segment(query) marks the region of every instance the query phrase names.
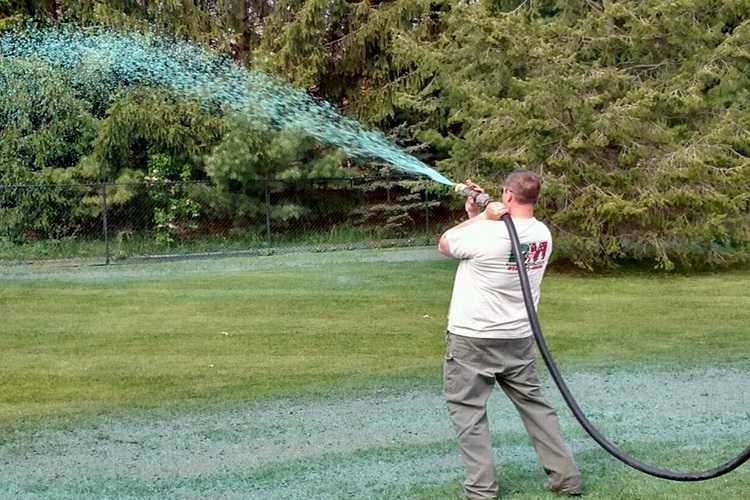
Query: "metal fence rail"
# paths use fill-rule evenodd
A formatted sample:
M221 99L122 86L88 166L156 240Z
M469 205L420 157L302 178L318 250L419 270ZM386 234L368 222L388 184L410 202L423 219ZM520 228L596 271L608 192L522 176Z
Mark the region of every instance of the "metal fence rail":
M405 177L376 177L281 181L261 179L219 187L208 182L164 182L10 185L0 185L0 265L36 262L58 262L76 264L107 264L140 260L240 254L259 255L287 252L316 252L346 249L433 244L441 232L464 214L459 205L445 189L422 180Z

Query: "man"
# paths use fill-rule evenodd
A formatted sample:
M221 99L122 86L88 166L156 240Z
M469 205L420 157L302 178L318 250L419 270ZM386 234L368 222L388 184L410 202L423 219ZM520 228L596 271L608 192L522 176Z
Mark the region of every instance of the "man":
M482 213L473 198L467 198L465 206L469 219L447 231L441 237L438 248L446 256L461 259L456 274L448 318L447 345L444 367L444 393L467 473L461 494L464 499L494 499L499 495L486 408L486 404L496 381L517 409L543 468L548 476L547 489L565 496L581 495L582 480L569 447L563 437L555 411L542 395L536 367L536 349L517 273L517 265L526 265L535 308L539 301L541 281L552 250L551 235L548 228L534 217L534 207L540 193L541 179L531 171L519 170L510 174L504 184L501 202L490 203ZM507 227L499 218L508 213L516 228L524 254L519 263L514 257ZM469 181L469 185L481 192L481 188Z

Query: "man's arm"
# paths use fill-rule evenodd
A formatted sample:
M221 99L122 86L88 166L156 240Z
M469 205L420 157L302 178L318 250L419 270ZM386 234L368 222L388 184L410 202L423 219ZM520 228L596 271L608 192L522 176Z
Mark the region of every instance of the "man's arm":
M469 219L458 224L441 235L438 246L438 250L447 257L453 257L450 247L448 239L446 235L451 231L457 230L471 225L483 220L499 220L504 215L508 213L507 209L501 202L493 202L487 205L486 209L480 213L479 208L474 199L469 197L466 202L465 207Z

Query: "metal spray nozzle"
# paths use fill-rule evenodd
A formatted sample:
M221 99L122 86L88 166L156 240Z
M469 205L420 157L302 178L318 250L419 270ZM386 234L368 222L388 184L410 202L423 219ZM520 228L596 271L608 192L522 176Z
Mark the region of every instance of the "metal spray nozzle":
M470 197L474 199L478 205L485 206L496 200L486 193L482 193L472 188L465 184L461 183L454 184L454 191L459 194L466 197Z

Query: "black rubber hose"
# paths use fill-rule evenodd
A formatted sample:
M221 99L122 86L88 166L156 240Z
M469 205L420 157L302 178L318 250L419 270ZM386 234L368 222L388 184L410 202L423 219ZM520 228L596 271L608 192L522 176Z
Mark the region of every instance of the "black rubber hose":
M509 215L505 215L501 218L507 226L516 260L526 309L535 339L543 359L553 379L571 410L578 421L592 438L609 453L629 466L652 476L675 481L700 481L715 478L725 474L735 469L750 459L750 446L733 459L718 467L701 472L689 473L674 472L652 466L642 462L622 451L601 435L594 427L585 415L575 400L563 379L547 347L535 309L532 296L527 273L524 264L524 259L516 229Z

